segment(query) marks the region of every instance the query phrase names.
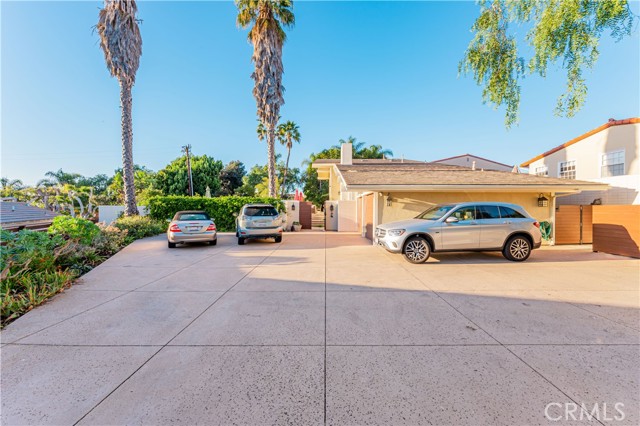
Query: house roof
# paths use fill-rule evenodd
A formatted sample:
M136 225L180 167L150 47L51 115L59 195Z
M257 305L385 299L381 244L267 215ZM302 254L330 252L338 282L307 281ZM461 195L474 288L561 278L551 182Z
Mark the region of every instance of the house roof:
M521 167L528 167L532 163L543 158L574 144L611 127L621 125L636 124L640 123L640 118L627 118L629 119L617 120L612 119L608 122L594 129L558 146L535 157L521 164Z
M482 157L475 155L467 153L467 154L458 155L458 156L449 157L438 160L436 160L432 161L437 163L446 161L460 158L469 157L477 158L477 159L489 162L502 166L511 168L513 166L499 162Z
M23 202L18 202L2 201L0 204L0 225L7 227L15 226L19 224L27 224L37 222L49 221L50 222L60 214L44 209L29 205Z
M339 172L348 190L502 190L506 189L511 190L569 192L584 190L596 190L607 189L608 185L602 183L553 178L541 176L500 171L474 170L466 167L447 165L439 163L410 163L396 164L371 164L335 165Z
M378 164L417 163L424 163L423 161L404 159L399 159L396 158L392 159L353 159L352 162L354 164ZM318 159L313 162L313 164L340 164L341 159Z

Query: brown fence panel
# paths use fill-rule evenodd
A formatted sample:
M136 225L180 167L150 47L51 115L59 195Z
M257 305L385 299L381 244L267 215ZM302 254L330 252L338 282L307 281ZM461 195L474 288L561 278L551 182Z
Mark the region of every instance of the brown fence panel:
M356 210L357 220L356 219L358 233L362 234L362 215L363 203L363 199L364 198L361 197L357 198L357 202L356 206L357 206Z
M603 205L601 206L593 206L593 251L603 252L613 254L640 258L640 205Z
M582 229L582 239L581 244L591 244L593 241L592 211L593 207L594 206L588 205L582 205L582 224L581 222Z
M365 235L367 239L373 240L373 231L374 233L373 226L373 194L369 194L364 197L365 220L366 233Z
M312 223L312 202L299 202L299 219L302 229L311 229Z
M556 210L555 221L555 244L580 244L580 205L562 205Z

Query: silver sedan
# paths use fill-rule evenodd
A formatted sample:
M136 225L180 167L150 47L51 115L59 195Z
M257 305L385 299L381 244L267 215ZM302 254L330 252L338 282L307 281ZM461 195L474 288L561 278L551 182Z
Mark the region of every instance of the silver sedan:
M217 245L217 231L215 223L205 211L181 211L176 213L169 225L167 232L168 244L168 248L175 248L177 243L203 242L207 242L211 245Z

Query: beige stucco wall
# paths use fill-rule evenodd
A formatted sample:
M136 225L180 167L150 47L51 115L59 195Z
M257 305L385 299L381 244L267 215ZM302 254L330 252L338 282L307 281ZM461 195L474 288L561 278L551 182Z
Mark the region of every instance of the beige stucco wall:
M628 124L613 126L530 164L529 169L529 174L535 174L537 167L548 166L549 177L558 177L558 163L570 160L576 160L576 179L583 180L595 180L601 178L601 158L603 153L624 150L625 152L625 175L640 175L640 146L639 142L640 134L640 124Z
M537 207L537 201L539 193L510 193L504 192L498 193L494 192L480 193L459 192L441 193L422 192L418 193L390 193L392 200L391 206L387 206L387 193L379 194L378 212L379 216L379 223L383 223L412 218L432 205L438 204L473 201L493 201L511 203L520 205L533 217L539 221L548 221L553 223L554 214L552 196L548 193L543 194L549 199L549 207Z

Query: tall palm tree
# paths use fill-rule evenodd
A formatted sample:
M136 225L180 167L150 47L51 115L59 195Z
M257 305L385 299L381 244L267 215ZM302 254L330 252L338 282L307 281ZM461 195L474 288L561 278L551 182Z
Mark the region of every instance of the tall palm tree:
M340 145L338 145L334 147L337 147L339 151L340 150L340 146L342 144L347 143L351 143L353 148L352 147L353 150L354 158L357 158L356 154L362 150L365 145L365 142L359 142L355 137L351 136L350 136L345 140L346 139L341 139L338 141Z
M131 92L139 65L140 57L142 53L142 41L136 16L137 10L136 0L105 0L104 8L100 10L98 23L96 28L100 38L100 46L104 53L106 64L111 75L119 80L121 109L123 175L125 206L124 214L129 216L138 214L135 196L133 157L132 148L133 138L131 109L132 111L132 96Z
M252 59L255 65L255 69L251 76L255 83L253 92L257 105L257 115L267 130L268 172L270 197L276 197L275 140L280 107L284 104L282 80L283 69L282 58L282 48L286 38L283 26L288 27L294 25L294 18L291 0L236 0L236 5L238 9L237 24L243 28L253 25L249 32L248 37L254 48Z
M300 143L300 136L299 127L294 121L288 121L279 125L277 130L279 140L282 145L286 146L287 150L287 157L285 165L284 176L282 186L282 192L281 197L283 196L286 189L286 182L291 149L294 142Z

